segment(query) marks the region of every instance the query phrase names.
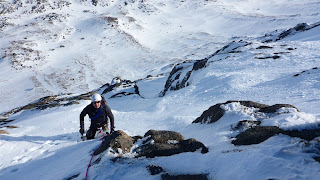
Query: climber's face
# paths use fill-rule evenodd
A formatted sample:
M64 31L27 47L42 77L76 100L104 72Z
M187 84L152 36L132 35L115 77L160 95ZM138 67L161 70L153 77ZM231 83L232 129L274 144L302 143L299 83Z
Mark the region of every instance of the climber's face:
M101 101L94 101L96 102L92 102L94 107L98 109L98 107L99 109L101 105Z

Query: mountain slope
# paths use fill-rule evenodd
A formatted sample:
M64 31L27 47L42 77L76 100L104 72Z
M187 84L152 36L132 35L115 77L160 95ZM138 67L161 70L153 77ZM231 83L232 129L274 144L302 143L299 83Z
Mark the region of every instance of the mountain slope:
M92 153L102 143L98 139L80 142L79 125L79 113L90 101L86 100L92 91L102 92L114 114L116 130L122 130L131 136L144 135L149 129L179 131L186 139L195 138L209 148L209 152L203 155L200 151L184 153L166 157L136 158L133 152L124 154L116 153L109 149L102 154L89 169L88 179L160 179L163 174L151 175L147 167L151 165L161 167L170 175L189 174L204 174L210 179L319 179L319 137L311 141L279 133L258 144L237 146L232 143L236 136L252 126L235 129L239 122L246 120L255 122L261 121L261 126L275 126L288 130L319 129L320 117L318 109L320 101L319 56L319 26L312 26L318 24L320 4L316 1L305 3L298 1L239 1L235 0L215 1L129 1L53 1L33 2L27 1L1 2L1 7L7 7L1 11L1 62L1 113L21 106L25 108L15 113L2 114L0 129L8 133L0 135L0 179L84 179ZM219 120L211 124L196 124L192 122L210 107L231 100L242 100L253 101L269 105L278 104L291 104L301 111L288 108L281 109L275 114L259 114L257 109L244 106L236 102L218 106L226 111ZM314 28L304 31L293 31L297 25L305 22ZM294 32L278 40L265 41L270 39L277 39L283 32ZM90 120L85 119L85 129L89 128Z
M118 76L127 79L133 80L162 73L160 68L186 60L203 59L230 41L235 36L261 36L271 31L288 28L302 22L313 23L317 21L319 16L317 8L320 4L316 1L308 1L308 3L302 3L298 1L269 1L264 3L257 1L178 1L73 1L60 1L49 0L45 1L1 1L1 23L0 27L1 45L1 77L10 76L1 82L1 102L10 102L0 104L4 111L23 105L40 97L62 93L83 93L101 86ZM5 96L14 90L14 96L9 99Z

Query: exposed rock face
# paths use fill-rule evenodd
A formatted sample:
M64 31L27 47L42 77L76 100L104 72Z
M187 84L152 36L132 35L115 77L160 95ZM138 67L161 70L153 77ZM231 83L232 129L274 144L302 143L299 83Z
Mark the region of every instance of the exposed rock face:
M265 107L260 109L259 112L268 113L276 113L277 110L281 108L293 108L297 110L299 112L300 112L295 106L288 104L276 104L274 105Z
M307 70L302 71L301 73L298 73L292 76L295 77L299 76L303 74L310 74L316 72L314 71L318 71L319 73L319 68L318 67L314 67L314 68Z
M281 131L282 130L278 127L260 126L256 126L254 127L249 129L241 133L237 136L236 135L236 140L235 140L231 142L235 145L245 145L258 144L262 142L275 135L275 134L279 134Z
M135 82L128 80L122 80L121 78L117 77L113 79L111 84L106 84L105 88L102 93L103 95L108 94L107 97L108 98L113 98L125 96L136 94L140 96L139 88L138 87Z
M158 156L169 156L185 152L194 152L198 150L199 149L201 149L201 153L206 153L208 152L208 148L206 147L200 142L192 138L184 141L184 137L179 133L171 131L159 131L151 130L146 133L144 137L148 139L147 140L143 142L144 143L133 151L138 154L137 157L139 157L144 156L148 158L152 158ZM149 138L147 137L150 136Z
M147 166L147 168L151 175L156 175L161 173L165 171L164 170L163 168L159 166L158 166L151 165Z
M182 63L176 65L172 70L166 82L164 89L159 95L160 97L165 96L165 94L169 91L173 91L181 89L190 85L189 80L193 73L198 70L205 68L210 58L219 54L235 53L237 48L242 47L251 44L245 41L240 41L236 42L234 41L225 46L217 51L206 58L200 60L186 61Z
M320 128L318 129L308 129L299 131L297 130L284 130L278 127L272 126L255 126L243 132L236 136L236 140L231 141L235 145L245 145L258 144L264 141L273 136L281 133L282 134L287 135L291 137L297 137L305 140L310 141L317 137L320 137Z
M145 133L144 137L146 137L150 136L147 140L147 141L152 140L156 143L166 143L170 140L180 141L184 140L184 138L180 133L172 131L163 131L149 130L149 131Z
M164 173L161 177L162 180L208 180L208 177L206 175L202 174L198 174L192 175L188 174L180 175L171 175L167 173L165 175Z
M159 166L149 165L147 168L151 175L156 175L162 173L161 178L163 180L208 180L208 178L206 174L185 174L175 175L171 175L165 171L162 167Z
M221 105L230 104L228 103L238 102L242 105L247 107L251 107L259 109L257 112L266 113L274 113L279 109L285 107L293 108L297 109L298 112L299 110L297 108L289 104L276 104L271 106L251 101L228 101L224 103L219 103L213 106L212 106L207 110L202 113L200 117L199 117L191 123L213 123L220 119L224 114L225 112L225 110L221 108Z
M194 121L191 123L211 123L215 122L221 118L224 114L225 111L220 107L223 104L221 103L215 105L210 107L208 110L204 111L200 117L199 117Z
M106 150L110 147L115 151L122 154L131 152L131 150L136 153L136 157L140 157L144 156L145 157L152 158L158 156L169 156L185 152L194 152L201 149L201 153L207 153L209 149L200 142L192 138L184 141L184 138L180 133L172 131L162 131L150 130L146 133L144 137L145 139L140 146L140 142L135 143L136 148L132 150L135 140L139 136L131 137L123 131L119 130L120 131L116 131L110 135L104 137L102 145L97 149L94 155L98 155ZM121 149L121 152L118 150Z
M265 40L262 42L273 42L278 41L285 38L293 35L299 32L303 32L311 29L316 27L320 25L320 22L318 22L313 24L301 23L298 24L294 27L284 31L277 35L268 35L269 37Z
M131 148L133 145L134 139L125 133L124 131L119 130L112 133L113 134L104 137L102 145L96 150L94 155L97 155L103 152L109 148L110 147L115 151L119 152L118 148L119 149L121 149L122 153L126 153L130 152Z
M241 121L240 121L236 124L238 125L232 126L233 131L234 130L238 130L243 131L249 128L251 128L261 124L261 122L259 121L243 120Z
M0 134L10 134L8 132L4 130L0 130Z
M317 137L320 137L320 127L316 129L294 130L285 130L275 126L260 126L262 120L267 119L270 117L276 116L283 113L291 113L284 111L278 111L279 109L284 108L294 109L298 112L300 112L295 106L288 104L276 104L271 106L250 101L228 101L225 103L219 103L211 107L207 110L203 112L201 116L196 119L193 123L213 123L219 120L225 113L225 111L221 106L227 104L236 102L248 108L256 108L252 112L254 117L259 117L258 120L241 120L236 124L232 125L231 129L241 132L234 138L237 138L231 142L235 145L245 145L258 144L266 140L271 137L280 133L286 135L293 137L298 137L308 141L312 140Z
M286 131L282 131L281 133L292 137L298 137L302 139L304 139L308 141L310 141L316 138L316 137L320 137L320 126L319 129L307 129L299 131L297 130Z
M213 106L212 106L207 110L203 112L201 116L196 119L193 123L213 123L220 119L223 116L225 112L225 110L221 108L221 105L230 104L228 103L238 102L242 105L247 107L251 107L259 109L257 112L266 113L274 113L279 109L285 107L293 108L297 109L298 112L299 110L297 108L289 104L276 104L271 106L250 101L228 101L225 103L219 103Z

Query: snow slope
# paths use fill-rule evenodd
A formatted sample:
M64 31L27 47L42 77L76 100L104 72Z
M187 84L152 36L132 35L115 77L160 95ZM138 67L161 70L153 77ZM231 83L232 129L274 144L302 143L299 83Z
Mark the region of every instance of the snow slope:
M199 152L181 154L167 157L127 159L117 162L109 161L118 154L105 153L99 164L91 166L88 179L160 179L160 175L151 176L145 166L150 165L162 166L169 174L208 174L209 179L318 179L320 172L320 164L312 158L319 155L319 138L311 142L283 135L277 135L260 144L245 146L234 146L230 141L240 132L232 130L232 126L242 119L252 119L239 104L231 104L224 108L229 110L220 120L212 124L190 124L212 105L230 100L249 100L271 105L279 103L293 104L302 112L295 112L271 118L263 125L275 125L289 129L318 128L320 119L319 107L320 103L320 70L319 51L320 47L319 26L304 32L300 32L275 42L265 43L261 40L265 35L276 34L301 23L318 23L320 2L313 0L303 2L295 0L267 1L250 0L180 1L99 1L95 7L90 1L74 1L44 1L40 3L29 1L1 1L0 46L1 50L0 69L1 76L0 113L29 103L44 96L66 93L80 94L96 89L109 82L116 76L134 81L151 75L153 76L136 82L142 96L134 95L108 99L108 103L114 113L116 129L120 129L132 136L142 135L150 129L179 131L185 138L194 138L204 143L210 150L206 155ZM10 116L7 120L15 120L6 125L19 127L11 129L1 126L1 130L7 130L10 134L0 134L0 179L66 179L75 175L74 179L84 179L91 154L100 144L99 140L80 142L79 125L79 113L90 101L82 100L79 104L42 110L26 110ZM222 53L210 58L206 67L192 73L189 80L190 85L177 91L169 91L164 97L159 97L173 66L186 60L199 60L207 57L231 42L240 40L249 42L249 45L238 48L236 53ZM89 127L90 122L86 118L85 127ZM261 45L273 48L260 49ZM279 58L272 58L276 54Z

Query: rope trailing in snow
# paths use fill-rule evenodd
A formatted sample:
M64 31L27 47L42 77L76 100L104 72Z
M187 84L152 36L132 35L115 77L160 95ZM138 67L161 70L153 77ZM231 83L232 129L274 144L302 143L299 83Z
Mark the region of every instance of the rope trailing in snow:
M100 139L101 141L101 143L97 149L95 149L92 155L89 163L87 168L85 180L87 180L89 168L90 168L92 160L96 151L102 146L103 142L102 138L103 140L103 137L107 134L103 134ZM103 133L101 131L98 133Z

